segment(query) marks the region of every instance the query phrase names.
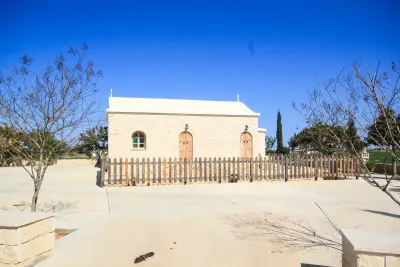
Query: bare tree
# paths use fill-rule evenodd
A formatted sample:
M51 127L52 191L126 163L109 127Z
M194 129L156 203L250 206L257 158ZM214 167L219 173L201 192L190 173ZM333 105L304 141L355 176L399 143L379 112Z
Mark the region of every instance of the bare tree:
M27 56L21 57L20 66L13 68L5 68L0 75L0 123L6 124L15 134L13 139L3 143L7 144L7 152L11 154L14 159L23 158L22 166L32 178L34 186L34 193L32 199L31 211L36 211L36 206L41 186L47 169L57 158L62 153L74 146L78 139L77 131L83 131L79 129L89 120L94 111L95 102L91 97L97 90L96 82L97 78L102 76L102 72L95 70L93 62L84 59L88 48L85 43L80 49L70 48L66 57L62 54L57 55L53 60L49 62L43 71L39 73L33 72L33 59Z
M373 140L374 144L383 148L396 160L400 160L392 146L400 148L400 129L395 114L400 111L400 90L399 86L400 72L394 62L389 72L382 71L379 62L372 72L368 67L362 68L355 62L348 74L345 68L333 79L312 92L307 103L293 104L294 108L302 114L309 127L316 125L329 125L322 134L326 140L330 140L336 144L341 144L335 149L343 151L355 161L358 171L364 179L372 185L379 188L390 196L396 203L400 204L387 189L393 178L393 175L386 175L383 183L374 178L362 158L361 151L354 146L351 133L345 130L339 131L331 129L345 129L350 119L361 137ZM376 121L384 121L377 125ZM369 134L373 131L373 135Z

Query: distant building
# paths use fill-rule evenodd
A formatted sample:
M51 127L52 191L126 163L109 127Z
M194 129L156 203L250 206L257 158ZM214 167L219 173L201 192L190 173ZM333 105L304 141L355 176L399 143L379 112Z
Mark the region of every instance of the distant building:
M259 114L252 111L243 102L211 101L167 99L132 98L110 97L107 112L108 129L109 135L108 140L109 158L129 158L133 157L144 158L166 158L223 157L253 157L265 155L265 139L266 129L259 128Z
M368 162L369 158L369 152L368 152L366 147L365 147L362 152L361 155L364 162Z

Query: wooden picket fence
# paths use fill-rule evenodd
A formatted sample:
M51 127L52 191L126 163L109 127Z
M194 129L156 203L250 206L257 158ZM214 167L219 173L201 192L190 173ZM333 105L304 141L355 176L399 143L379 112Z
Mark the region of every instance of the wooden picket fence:
M193 160L185 159L138 158L124 159L108 159L101 164L101 186L129 186L173 184L181 184L210 182L219 183L248 181L248 182L272 180L282 180L287 181L297 179L314 179L323 178L336 179L345 178L349 176L357 176L355 162L351 159L347 157L333 157L306 155L291 154L287 155L271 155L263 157L251 158L194 158Z

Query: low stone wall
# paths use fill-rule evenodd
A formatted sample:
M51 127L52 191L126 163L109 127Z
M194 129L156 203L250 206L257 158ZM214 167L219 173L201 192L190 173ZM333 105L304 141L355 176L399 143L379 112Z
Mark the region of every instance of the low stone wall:
M56 165L87 165L87 164L95 166L94 165L96 164L97 160L87 159L58 159Z
M381 174L384 174L385 172L385 164L375 164L375 166L373 170L373 172ZM386 164L386 173L389 174L393 174L393 168L392 164ZM398 163L397 162L396 169L397 169L397 173L400 173L400 164Z
M400 267L400 242L395 233L392 235L385 235L377 233L366 232L356 229L340 229L342 236L342 267Z
M17 212L15 211L1 211L0 216L0 267L28 266L45 258L52 255L55 241L55 232L53 215L46 213Z

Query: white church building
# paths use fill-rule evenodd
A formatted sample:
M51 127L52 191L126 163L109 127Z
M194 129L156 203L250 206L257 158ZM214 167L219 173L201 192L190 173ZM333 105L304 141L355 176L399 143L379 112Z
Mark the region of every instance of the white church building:
M266 129L259 128L259 118L260 114L253 111L240 101L212 101L168 99L109 97L109 105L106 113L108 124L109 158L172 158L219 157L256 157L265 155L265 139Z

